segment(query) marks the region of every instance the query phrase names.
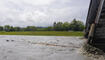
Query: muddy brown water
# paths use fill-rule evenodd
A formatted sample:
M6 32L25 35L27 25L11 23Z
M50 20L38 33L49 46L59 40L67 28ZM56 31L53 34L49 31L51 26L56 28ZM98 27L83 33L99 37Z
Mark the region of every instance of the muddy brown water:
M0 38L0 60L94 60L89 57L85 56L81 54L80 49L83 44L84 41L85 43L85 40L81 39L79 38L81 37L72 37L56 36L18 36L10 35L12 36L6 35L1 35Z

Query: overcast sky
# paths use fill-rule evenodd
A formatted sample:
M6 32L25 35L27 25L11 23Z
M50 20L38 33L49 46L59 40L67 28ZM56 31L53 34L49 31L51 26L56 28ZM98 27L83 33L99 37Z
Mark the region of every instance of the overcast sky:
M6 25L21 26L28 26L26 25L33 26L31 25L38 26L50 26L54 23L52 22L57 22L59 21L64 22L68 21L67 22L73 21L72 20L75 18L79 20L81 20L85 22L86 18L89 5L90 1L89 3L90 0L0 0L0 25Z

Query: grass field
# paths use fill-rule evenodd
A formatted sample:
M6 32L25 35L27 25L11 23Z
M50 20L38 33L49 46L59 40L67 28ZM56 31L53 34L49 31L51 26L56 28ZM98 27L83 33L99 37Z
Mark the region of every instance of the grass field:
M57 32L59 31L37 31L35 32L0 32L0 35L29 35L42 36L83 36L83 32L73 32L61 31Z

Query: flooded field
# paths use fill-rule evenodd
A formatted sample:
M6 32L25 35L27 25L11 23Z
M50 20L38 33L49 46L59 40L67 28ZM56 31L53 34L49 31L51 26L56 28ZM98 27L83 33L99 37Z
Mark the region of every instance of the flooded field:
M0 39L0 60L95 60L90 58L86 56L85 57L82 53L81 55L80 49L82 45L83 47L83 43L86 41L82 39L79 38L81 37L71 37L55 36L10 36L6 35L2 36L1 34Z

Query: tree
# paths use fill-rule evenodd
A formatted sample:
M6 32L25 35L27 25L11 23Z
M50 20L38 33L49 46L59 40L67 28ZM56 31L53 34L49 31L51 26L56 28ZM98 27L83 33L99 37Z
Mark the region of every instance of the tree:
M55 24L54 22L54 30L57 31L63 31L63 23L62 22L59 22Z
M8 32L9 32L11 27L9 25L5 25L4 28L5 31Z
M14 27L12 26L11 25L9 31L15 31Z
M45 29L48 31L53 31L53 27L50 26Z
M64 22L63 26L63 30L66 31L70 30L69 29L70 23L66 22Z
M36 31L38 29L34 26L27 26L25 29L25 31Z
M78 22L75 18L70 24L70 30L77 31L83 31L84 30L84 26L83 22L78 20Z
M20 31L23 30L19 27L14 27L14 30L16 31Z
M0 26L0 31L3 31L3 26Z
M54 22L53 27L53 28L56 32L56 22Z

